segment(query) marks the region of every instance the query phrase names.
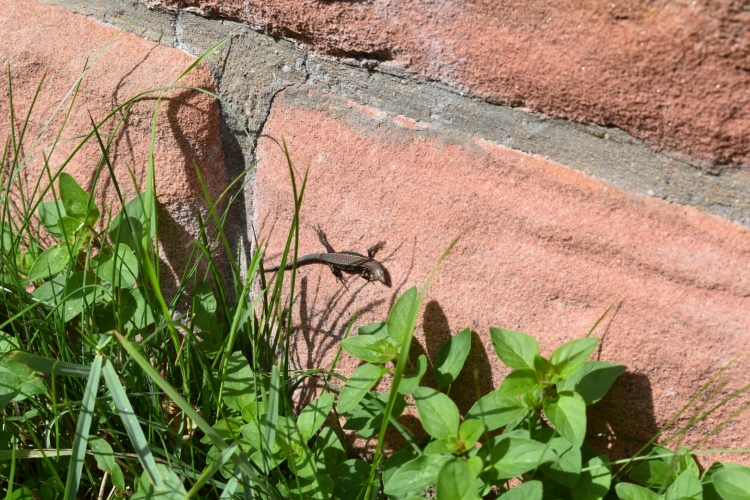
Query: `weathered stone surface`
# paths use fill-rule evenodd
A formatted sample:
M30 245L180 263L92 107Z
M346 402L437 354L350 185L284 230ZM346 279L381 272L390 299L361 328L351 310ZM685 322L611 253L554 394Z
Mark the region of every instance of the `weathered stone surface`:
M257 32L242 23L200 16L186 10L171 13L160 8L149 10L135 1L101 0L94 3L83 0L44 0L144 36L154 38L198 56L227 36L231 39L208 60L209 67L226 105L222 105L222 139L227 157L225 162L233 176L239 175L255 161L254 144L278 91L290 87L341 96L351 104L340 103L342 108L361 106L363 118L370 107L393 117L401 115L400 123L407 126L413 123L426 133L470 142L475 137L529 153L539 154L564 165L577 169L626 191L658 197L668 201L695 206L734 221L750 225L750 172L732 168L710 173L692 164L656 152L641 141L616 128L577 123L461 95L443 84L432 84L405 77L391 66L360 67L360 62L350 59L341 62L300 48L291 41ZM245 205L247 221L253 219L249 187ZM314 102L300 101L301 106L317 106Z
M627 365L630 371L615 386L611 395L595 408L597 431L648 438L661 428L720 367L750 347L750 234L748 230L696 210L650 198L623 193L559 164L477 139L473 144L457 143L419 129L374 107L351 106L350 112L326 113L325 100L337 111L339 97L291 89L277 96L256 151L261 160L257 173L254 204L259 234L270 239L266 263L277 262L291 216L292 200L287 168L279 139L283 133L299 175L309 166L309 179L301 216L300 254L322 251L312 227L321 224L335 249L362 251L380 239L387 243L379 255L391 274L392 289L351 277L346 291L323 265L299 269L297 350L295 360L300 366L329 366L352 314L359 309L358 325L383 320L396 297L411 285L421 285L452 237L473 226L446 261L435 279L420 317L416 338L431 360L448 337L471 326L475 342L466 372L451 391L465 412L479 393L487 393L508 372L495 358L487 328L496 326L534 334L546 355L558 344L584 336L612 301L622 301L595 331L603 341L595 358ZM750 437L743 430L750 421L747 415L705 443L700 448L748 448ZM727 407L688 435L685 443L693 443L732 412ZM750 381L742 360L722 394ZM622 440L608 444L617 456L635 453L639 443ZM346 372L357 364L347 357L338 366Z
M444 82L476 95L575 120L616 126L663 150L682 157L702 159L707 168L718 169L726 162L750 164L750 36L750 12L746 5L730 0L695 1L683 0L658 5L651 2L599 0L582 4L568 2L488 1L447 2L378 0L371 2L322 2L315 0L266 2L255 0L148 0L148 4L195 9L208 14L246 22L254 28L295 39L319 52L360 59L366 64L388 66L428 80Z
M17 127L22 123L40 80L45 79L30 119L25 143L28 148L88 63L90 68L83 79L61 141L50 157L50 166L55 173L64 163L80 141L72 138L91 132L91 118L98 121L139 92L167 86L196 59L192 56L126 33L116 38L117 30L90 19L32 1L17 0L6 4L0 17L0 31L5 41L0 51L0 62L10 68ZM202 191L195 174L193 161L201 167L211 192L217 196L227 183L224 155L219 135L219 108L215 101L201 93L187 90L170 92L161 103L155 149L157 197L161 204L160 233L166 260L178 269L184 264L188 253L184 247L197 233L195 214L199 207L196 195ZM136 102L110 150L117 178L126 200L137 193L127 169L132 169L140 189L144 190L152 117L158 93L151 93ZM70 161L65 168L86 190L90 186L101 157L101 150L94 139L88 142ZM35 147L36 159L27 165L25 185L31 189L40 177L42 185L47 185L47 175L43 174L41 151L53 144L70 102L69 97ZM104 166L97 188L98 200L106 200L107 209L117 211L119 205L114 187ZM211 89L212 79L203 65L188 74L179 84ZM8 99L4 98L0 104L0 135L5 139L9 134L9 116ZM102 133L112 131L114 125L111 120L102 127Z

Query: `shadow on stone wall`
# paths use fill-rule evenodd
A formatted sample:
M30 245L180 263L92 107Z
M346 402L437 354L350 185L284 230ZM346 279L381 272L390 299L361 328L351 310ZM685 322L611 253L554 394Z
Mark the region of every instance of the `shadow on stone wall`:
M588 433L586 441L599 452L608 454L611 460L629 458L638 452L645 443L659 431L654 413L652 388L648 377L642 374L626 372L617 379L606 396L602 400L588 408Z

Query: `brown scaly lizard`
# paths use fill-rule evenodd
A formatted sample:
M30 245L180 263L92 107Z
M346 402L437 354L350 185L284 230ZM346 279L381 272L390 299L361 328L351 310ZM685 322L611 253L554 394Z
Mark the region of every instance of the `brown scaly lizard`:
M380 281L388 286L385 270L381 264L374 259L376 252L383 247L384 243L380 242L368 249L367 256L355 252L345 251L336 252L328 242L326 237L321 228L317 226L316 231L321 244L326 248L327 253L312 253L299 257L296 262L297 266L313 263L322 263L327 264L336 278L344 283L342 271L359 274L368 281ZM280 270L279 265L264 269L264 272L271 272ZM289 270L293 268L293 262L288 262L284 269Z

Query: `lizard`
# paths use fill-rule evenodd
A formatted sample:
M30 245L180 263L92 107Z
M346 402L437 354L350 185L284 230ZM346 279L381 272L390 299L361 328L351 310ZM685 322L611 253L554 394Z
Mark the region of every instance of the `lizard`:
M336 278L344 283L342 271L353 273L360 273L360 276L368 281L379 281L388 286L385 270L381 264L374 259L375 253L384 246L384 242L379 242L368 249L367 256L352 251L342 251L336 252L328 242L324 233L320 227L315 227L320 243L326 248L326 252L308 254L298 258L296 262L297 266L313 263L320 263L327 264ZM280 265L264 269L264 272L280 271ZM288 262L283 270L289 270L293 268L294 262Z

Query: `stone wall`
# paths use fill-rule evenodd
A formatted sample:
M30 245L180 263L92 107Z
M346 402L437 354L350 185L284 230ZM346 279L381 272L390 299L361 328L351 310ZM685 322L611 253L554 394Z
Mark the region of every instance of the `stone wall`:
M0 28L13 42L0 50L27 99L42 72L55 77L47 83L53 97L65 93L85 59L123 27L126 31L92 69L87 108L96 114L106 113L123 93L164 84L221 39L230 38L192 78L195 85L214 86L223 100L222 105L192 95L167 124L181 133L165 134L158 182L167 211L193 204L189 158L197 158L218 186L258 161L236 219L238 240L253 230L268 239L267 261L277 260L292 210L287 164L280 146L282 134L299 174L309 167L310 180L302 211L301 253L321 251L312 227L322 225L336 249L362 251L380 239L387 243L379 255L391 276L391 288L352 278L344 289L323 265L300 269L297 364L327 364L355 309L361 324L381 320L402 290L422 283L447 244L463 229L472 227L440 269L420 319L416 340L432 359L442 342L467 326L474 330L470 366L454 390L463 411L505 375L492 350L487 328L496 326L534 334L546 355L559 343L585 335L611 302L621 300L594 333L603 339L596 357L630 367L593 414L597 432L647 438L667 422L714 372L750 346L750 101L749 10L730 1L650 3L644 2L470 2L176 1L158 2L13 0L6 5ZM749 416L742 416L700 447L717 449L750 447ZM142 166L148 119L142 118L120 160ZM693 443L734 411L728 406L688 435L686 443ZM600 445L620 454L634 453L638 442L601 438ZM750 382L745 360L733 369L726 392ZM354 359L339 365L351 371Z

